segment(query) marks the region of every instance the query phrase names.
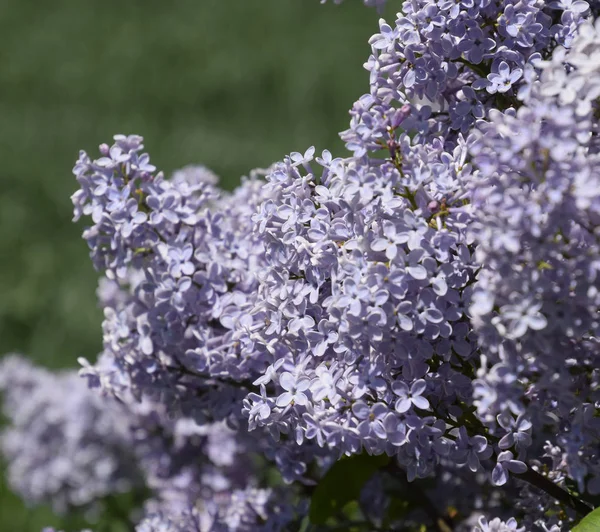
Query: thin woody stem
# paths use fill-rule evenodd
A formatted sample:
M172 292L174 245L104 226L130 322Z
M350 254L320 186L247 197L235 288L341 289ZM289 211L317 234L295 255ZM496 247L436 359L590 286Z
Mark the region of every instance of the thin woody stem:
M594 508L586 502L576 497L547 478L529 467L527 471L521 474L512 474L517 478L526 482L543 491L552 497L572 508L580 515L586 515Z
M577 497L528 466L527 471L521 474L510 473L511 475L523 481L528 483L568 506L581 515L586 515L594 508L591 504ZM496 443L500 440L496 436L490 435L483 425L475 416L472 412L466 411L463 420L470 436L477 434L483 435L488 439ZM451 422L445 418L446 422L452 426L458 427L459 425Z

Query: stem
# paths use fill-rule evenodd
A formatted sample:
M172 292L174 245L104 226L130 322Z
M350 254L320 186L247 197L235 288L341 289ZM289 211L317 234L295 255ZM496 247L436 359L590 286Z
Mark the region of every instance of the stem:
M586 502L579 499L531 468L522 474L512 474L516 477L534 486L543 491L552 497L574 509L579 515L586 515L594 508Z
M520 474L511 473L511 475L523 481L528 483L568 506L581 515L586 515L594 508L591 504L575 496L565 489L561 487L528 466L527 472ZM473 433L483 435L487 438L497 443L499 440L497 437L490 435L484 425L477 419L473 413L466 410L463 415L463 419L468 425L468 432L471 437ZM449 425L457 427L457 424L451 423L442 417Z
M237 381L223 377L200 373L190 370L184 366L177 360L178 367L170 366L164 363L163 367L174 371L179 371L180 373L209 381L207 384L220 384L227 385L247 390L250 390L255 388L252 381L248 380Z
M413 195L406 185L404 188L405 192L404 194L401 194L401 196L407 199L410 203L413 209L413 210L417 210L418 206L415 200L414 193Z

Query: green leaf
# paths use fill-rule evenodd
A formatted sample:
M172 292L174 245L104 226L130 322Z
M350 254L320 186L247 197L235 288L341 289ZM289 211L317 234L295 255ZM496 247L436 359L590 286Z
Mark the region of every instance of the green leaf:
M594 510L590 513L576 526L572 530L572 532L596 532L600 531L600 507Z
M339 513L347 503L358 498L361 489L376 471L389 463L390 458L386 455L372 456L365 454L342 458L332 466L318 484L312 495L309 516L312 523L317 524L324 524L328 518L333 517Z

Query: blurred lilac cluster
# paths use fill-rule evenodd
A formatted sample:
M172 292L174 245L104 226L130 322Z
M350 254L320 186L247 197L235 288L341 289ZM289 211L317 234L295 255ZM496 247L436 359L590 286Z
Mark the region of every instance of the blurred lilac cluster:
M0 442L2 453L8 464L8 481L12 488L30 503L50 502L56 512L65 513L70 507L89 504L108 494L127 491L138 485L141 478L130 453L127 420L120 416L118 404L107 403L99 396L91 392L74 370L56 374L33 365L24 358L9 354L0 360L0 390L3 395L3 412L10 423L2 432Z
M105 433L130 446L142 481L154 491L137 530L259 530L293 530L307 513L307 499L330 465L345 455L388 455L393 461L363 488L361 518L371 527L450 526L459 531L565 531L599 500L600 490L600 229L600 27L598 2L578 0L409 0L391 25L382 19L365 66L370 73L370 90L352 107L350 128L340 134L351 155L335 158L328 150L295 152L265 170L255 170L230 194L219 189L217 177L204 167L187 167L167 179L152 165L139 136L116 136L113 146L102 145L96 160L82 151L74 169L80 188L73 196L76 220L86 215L92 222L84 233L95 267L104 273L98 294L104 310L104 350L96 364L83 360L81 373L95 392L79 391L105 417L116 407L128 412ZM11 450L10 444L51 422L42 409L41 420L24 418L5 436L8 460L20 480L36 458L35 448ZM116 488L124 471L109 453L108 467L90 474L89 494L67 489L60 500L75 504ZM397 480L434 479L420 489L423 502L391 521L382 519L394 501ZM289 487L276 493L258 482L256 469L236 461L244 453L254 453L275 466ZM73 428L58 435L81 449L83 467L89 467L95 452ZM31 501L51 497L44 482L34 493L31 478L15 488ZM76 422L62 399L52 399L63 427ZM48 401L52 384L40 384L40 402ZM0 379L8 392L10 413L12 379ZM86 432L99 431L93 419Z
M245 431L241 433L220 422L200 425L190 418L174 418L168 415L165 405L146 399L138 401L124 393L119 398L103 396L90 389L74 370L55 373L36 367L22 357L11 355L3 359L0 365L0 389L4 396L4 413L11 424L1 433L0 444L8 469L10 487L30 504L51 503L56 513L65 514L78 507L84 508L92 520L106 509L105 496L137 490L145 500L137 531L174 530L233 530L246 531L280 529L295 518L295 511L291 504L294 487L281 486L277 488L261 486L262 477L260 456L262 444ZM106 368L106 358L101 362Z

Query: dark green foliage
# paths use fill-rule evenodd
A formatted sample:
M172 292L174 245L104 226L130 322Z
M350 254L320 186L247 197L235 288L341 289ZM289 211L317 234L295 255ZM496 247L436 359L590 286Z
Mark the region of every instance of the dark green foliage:
M371 456L364 453L339 460L329 470L317 486L312 496L309 515L311 523L322 524L332 517L336 517L339 513L348 503L357 499L364 484L371 478L374 473L389 463L390 459L387 455Z

